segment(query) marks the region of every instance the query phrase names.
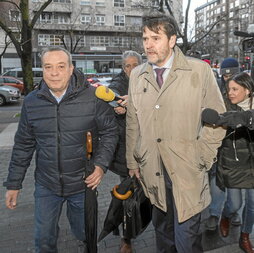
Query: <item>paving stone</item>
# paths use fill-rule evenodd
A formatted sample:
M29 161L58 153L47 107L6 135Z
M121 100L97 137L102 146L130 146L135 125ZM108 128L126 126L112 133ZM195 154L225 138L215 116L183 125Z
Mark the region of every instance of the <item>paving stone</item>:
M4 200L5 192L5 187L0 187L0 213L1 217L0 228L0 253L34 253L33 239L34 223L34 201L33 197L34 187L34 182L33 175L35 164L33 160L25 178L19 200L17 209L13 210L8 210L5 206ZM213 233L204 232L203 241L203 245L206 253L237 253L241 252L238 246L239 227L233 227L228 238L222 238L217 231ZM99 205L98 216L98 235L103 227L103 224L111 198L110 192L113 186L121 181L118 176L109 171L105 176L102 183L98 189L99 193L98 198ZM60 231L58 243L59 253L81 253L77 241L72 235L66 215L66 208L64 204L63 211L60 220ZM144 232L133 241L134 253L155 253L155 236L152 224L150 224ZM119 253L120 236L114 236L110 234L98 244L98 253ZM3 183L7 176L7 170L11 154L11 148L0 148L0 184ZM252 232L251 237L253 242L254 236Z

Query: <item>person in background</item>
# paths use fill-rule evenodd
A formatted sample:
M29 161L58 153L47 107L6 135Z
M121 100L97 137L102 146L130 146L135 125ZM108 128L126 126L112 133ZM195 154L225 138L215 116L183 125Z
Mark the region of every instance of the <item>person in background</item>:
M110 106L95 96L95 89L87 83L83 74L74 70L70 53L62 48L49 48L42 52L41 58L43 71L43 79L38 88L25 97L11 158L7 180L3 184L7 188L6 197L6 206L14 210L17 206L17 199L27 170L34 153L36 150L35 187L35 253L50 252L57 252L57 241L59 229L58 224L64 202L67 202L67 214L72 231L77 239L82 242L85 251L86 243L84 216L85 191L86 186L95 189L100 183L113 157L118 138L117 125L115 119L114 112ZM94 153L91 161L94 166L94 172L86 177L86 135L89 130L93 138Z
M114 106L114 108L119 129L119 139L113 161L109 169L120 176L121 181L128 176L129 172L126 162L126 116L128 95L129 79L131 72L134 68L142 63L142 59L141 55L134 51L129 51L125 51L122 56L122 71L117 75L113 78L109 86L112 90L124 99L118 102L119 103L115 102L109 103ZM131 238L122 238L121 242L120 251L122 253L132 253Z
M211 192L212 201L209 207L209 216L205 223L206 230L213 231L217 229L221 215L226 196L226 191L222 191L216 184L217 163L214 163L210 172L209 172ZM229 101L228 101L226 85L227 80L235 74L240 72L239 64L237 60L233 58L225 58L221 64L221 80L216 80L223 96L225 104L228 105ZM241 220L239 214L236 212L231 218L231 224L237 226L241 225Z
M220 67L221 80L218 83L219 86L224 99L227 97L226 82L230 77L235 74L240 72L240 67L238 62L235 58L229 57L223 60Z
M245 189L244 194L245 202L242 214L242 218L241 233L239 241L239 247L246 253L254 253L254 249L249 239L249 234L251 234L254 222L254 152L253 148L254 142L254 131L243 126L235 129L228 128L226 137L225 137L219 150L218 160L217 185L223 190L227 187L227 200L224 206L220 223L220 230L223 237L227 237L230 229L230 223L231 217L243 206L242 194L242 190ZM228 94L228 98L231 103L230 111L246 111L254 108L253 103L254 84L252 78L246 73L241 73L227 79Z
M224 128L214 128L201 125L201 113L204 108L212 108L221 113L225 111L224 103L212 71L208 64L198 59L190 57L185 57L176 44L177 32L176 23L170 16L155 16L143 17L143 45L148 61L132 70L129 85L126 136L127 167L131 176L136 175L139 179L146 195L153 205L152 221L155 229L157 253L179 252L184 253L202 253L201 213L210 203L210 194L208 172L216 158L217 150L225 134Z

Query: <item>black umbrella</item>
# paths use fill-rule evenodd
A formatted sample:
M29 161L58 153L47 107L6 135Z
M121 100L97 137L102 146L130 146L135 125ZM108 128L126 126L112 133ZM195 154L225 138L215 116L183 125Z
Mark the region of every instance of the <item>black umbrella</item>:
M120 185L115 186L111 192L112 198L104 223L104 227L99 236L98 241L100 241L113 231L118 228L121 223L123 224L123 237L130 239L135 238L142 233L151 221L152 213L152 206L148 198L144 194L142 187L139 182L135 176L133 177L128 177L122 181Z
M97 193L97 189L92 190L91 188L86 187L85 196L85 225L86 241L87 253L97 253L97 222L98 210ZM94 171L94 167L90 159L91 159L92 153L92 136L90 132L87 132L86 139L87 162L86 171L86 177L90 175Z

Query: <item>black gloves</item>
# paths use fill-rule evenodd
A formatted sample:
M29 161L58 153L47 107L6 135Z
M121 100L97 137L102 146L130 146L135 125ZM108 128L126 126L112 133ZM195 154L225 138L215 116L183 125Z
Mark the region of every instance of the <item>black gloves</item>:
M244 127L248 127L251 131L252 130L254 129L254 110L250 110L246 111L240 111L242 112L234 111L229 111L222 114L220 114L220 116L215 125L222 126L231 127L229 128L235 129L244 126Z

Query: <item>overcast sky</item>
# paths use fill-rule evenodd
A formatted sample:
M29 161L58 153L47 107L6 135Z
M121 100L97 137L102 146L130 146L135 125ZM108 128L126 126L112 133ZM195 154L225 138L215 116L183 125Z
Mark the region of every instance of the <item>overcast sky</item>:
M194 9L203 4L207 2L207 0L191 0L190 8L189 13L189 18L194 21ZM185 15L186 6L188 1L189 0L183 0L183 14Z
M209 0L191 0L191 2L189 12L189 20L188 25L189 29L189 36L187 37L192 37L194 33L194 26L195 16L194 9L200 6L205 3L209 2ZM183 15L185 15L186 6L188 1L189 0L183 0Z

